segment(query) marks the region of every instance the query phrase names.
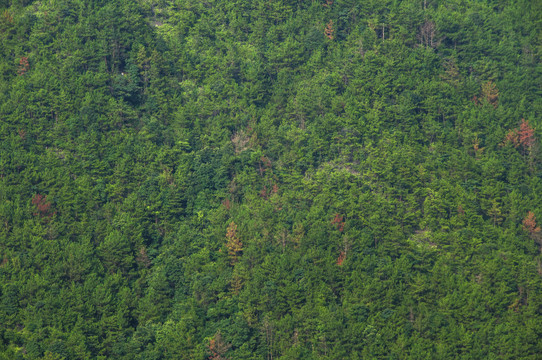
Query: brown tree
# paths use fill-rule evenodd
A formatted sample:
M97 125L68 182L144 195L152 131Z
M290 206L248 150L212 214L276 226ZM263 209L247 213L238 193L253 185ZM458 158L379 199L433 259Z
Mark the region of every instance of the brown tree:
M208 343L207 347L209 354L208 360L223 360L227 359L225 355L232 345L227 343L223 339L220 330L215 333L214 337L209 340L209 345Z
M520 146L523 148L523 155L529 153L530 157L533 162L536 151L532 151L536 144L535 129L531 127L528 121L523 118L520 124L519 129L513 129L509 130L504 140L502 145L511 144L517 148Z
M537 225L536 221L536 217L533 212L529 211L526 217L524 218L523 223L523 229L533 238L539 234L541 230L541 228Z
M225 210L230 210L231 208L231 202L229 198L227 198L223 200L222 205L227 209Z
M25 74L29 69L28 57L22 57L19 62L18 75L21 76Z
M504 144L508 144L509 143L513 145L513 146L517 148L520 144L519 137L516 129L510 129L507 134L504 141Z
M535 142L534 130L535 129L530 126L528 121L524 119L523 118L519 129L517 132L519 143L525 147L526 148L528 148L532 147Z
M528 233L530 238L534 240L538 243L540 247L540 251L542 252L542 237L541 230L540 226L537 226L536 219L536 217L533 212L529 211L526 217L524 218L523 223L523 229Z
M9 24L9 25L13 24L13 16L7 9L3 11L1 16L0 17L0 25L1 25L5 26Z
M54 215L56 212L53 211L51 207L51 203L47 200L47 196L39 194L35 194L32 199L32 203L36 208L36 212L33 213L34 216L38 216L41 218L48 218Z
M346 258L346 253L343 251L341 251L338 258L337 259L336 263L338 266L342 266L343 263Z
M332 225L336 225L338 231L339 230L341 233L344 229L345 223L343 220L343 216L337 213L334 218L331 222Z
M535 129L530 126L527 120L522 119L518 133L518 138L524 149L523 154L524 155L528 154L529 167L532 173L535 169L535 165L536 161L539 155L539 151L538 144L535 137Z
M424 46L427 48L435 48L438 44L436 37L436 26L434 22L427 20L420 28L420 33L418 37L420 41L420 45Z

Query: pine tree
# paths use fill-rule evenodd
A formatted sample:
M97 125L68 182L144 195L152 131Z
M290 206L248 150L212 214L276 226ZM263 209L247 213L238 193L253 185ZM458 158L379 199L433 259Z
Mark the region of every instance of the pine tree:
M482 96L485 100L496 108L498 106L498 102L499 92L496 86L492 81L488 81L482 85Z
M227 241L226 246L228 250L228 254L230 258L230 261L232 265L237 262L241 252L243 251L242 242L241 242L237 233L237 225L232 221L228 227L226 237Z

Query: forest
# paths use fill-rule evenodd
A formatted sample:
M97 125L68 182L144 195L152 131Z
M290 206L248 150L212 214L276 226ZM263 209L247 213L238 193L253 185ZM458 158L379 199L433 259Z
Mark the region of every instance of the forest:
M542 2L533 0L0 0L0 360L330 359L539 359L542 352Z

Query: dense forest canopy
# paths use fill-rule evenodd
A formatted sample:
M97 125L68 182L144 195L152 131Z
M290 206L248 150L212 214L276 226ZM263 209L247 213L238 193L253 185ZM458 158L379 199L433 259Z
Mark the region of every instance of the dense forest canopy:
M271 0L88 0L0 0L0 359L422 359L536 359L542 352L542 131L541 2L533 0Z

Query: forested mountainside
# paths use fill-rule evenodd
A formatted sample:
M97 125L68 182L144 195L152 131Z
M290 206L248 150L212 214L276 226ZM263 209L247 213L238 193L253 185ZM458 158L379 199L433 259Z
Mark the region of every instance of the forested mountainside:
M526 359L537 359L542 353L542 132L541 1L531 0L313 0L205 0L0 0L0 359Z

